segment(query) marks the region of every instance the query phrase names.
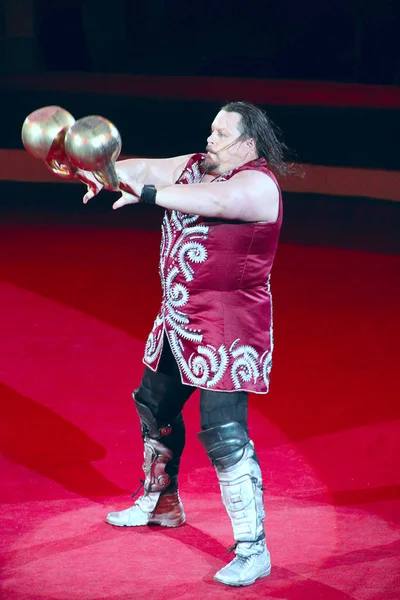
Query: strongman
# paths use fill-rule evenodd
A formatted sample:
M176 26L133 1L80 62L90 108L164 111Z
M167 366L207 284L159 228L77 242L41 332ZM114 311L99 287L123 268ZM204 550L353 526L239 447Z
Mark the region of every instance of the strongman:
M273 346L270 274L277 246L282 218L282 201L278 183L270 169L284 173L286 166L283 160L284 144L277 139L270 121L261 110L251 104L236 102L223 107L215 118L207 142L207 153L154 160L131 159L117 162L117 173L125 191L112 208L139 202L153 203L165 208L159 269L163 291L161 307L145 347L143 379L133 398L140 421L144 446L144 492L129 509L107 514L107 522L115 526L144 526L152 524L176 528L186 521L178 490L179 465L185 442L182 408L196 388L200 388L201 428L199 439L215 468L224 504L231 521L235 543L235 558L215 575L216 581L233 586L249 585L270 573L271 565L265 537L262 477L254 445L249 436L247 420L247 393L264 394L268 392ZM99 191L100 186L92 186L84 198L85 203Z

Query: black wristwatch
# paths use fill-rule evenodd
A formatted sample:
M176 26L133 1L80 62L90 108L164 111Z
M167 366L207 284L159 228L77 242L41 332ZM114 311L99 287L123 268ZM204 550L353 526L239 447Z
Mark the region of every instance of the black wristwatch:
M139 202L151 204L155 204L156 203L156 199L157 191L155 185L144 185L142 189L141 194L139 200Z

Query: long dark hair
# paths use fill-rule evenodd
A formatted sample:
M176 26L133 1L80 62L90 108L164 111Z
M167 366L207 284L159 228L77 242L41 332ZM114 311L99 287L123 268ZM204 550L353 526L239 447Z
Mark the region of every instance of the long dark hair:
M256 144L256 149L259 158L265 158L271 169L281 175L288 175L297 173L292 163L284 161L288 153L288 148L281 138L281 132L260 108L248 102L239 101L237 102L230 102L220 109L226 112L234 112L240 114L242 118L239 125L239 130L243 139L253 138Z

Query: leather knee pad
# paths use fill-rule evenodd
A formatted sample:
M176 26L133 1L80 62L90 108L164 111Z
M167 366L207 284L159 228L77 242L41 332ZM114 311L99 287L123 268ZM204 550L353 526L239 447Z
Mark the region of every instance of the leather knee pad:
M231 467L240 461L244 455L245 449L250 442L247 432L241 424L236 422L232 422L225 424L210 428L198 433L199 439L206 451L213 465L218 469L224 470Z

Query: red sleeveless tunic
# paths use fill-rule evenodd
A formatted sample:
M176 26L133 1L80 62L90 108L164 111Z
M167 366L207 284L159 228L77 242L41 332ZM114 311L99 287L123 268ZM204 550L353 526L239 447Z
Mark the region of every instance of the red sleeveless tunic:
M282 198L279 190L279 216L275 223L231 221L205 218L198 215L166 210L162 225L162 237L159 269L163 292L161 307L146 344L143 362L153 371L157 369L162 350L165 332L178 365L183 383L205 389L223 391L245 391L259 393L268 393L273 347L272 298L270 288L270 274L278 242L282 219ZM197 154L192 156L177 182L181 184L199 183L202 177L201 164L205 155ZM278 185L274 176L268 169L265 159L258 159L217 177L211 182L226 181L242 170L256 170L266 173Z

